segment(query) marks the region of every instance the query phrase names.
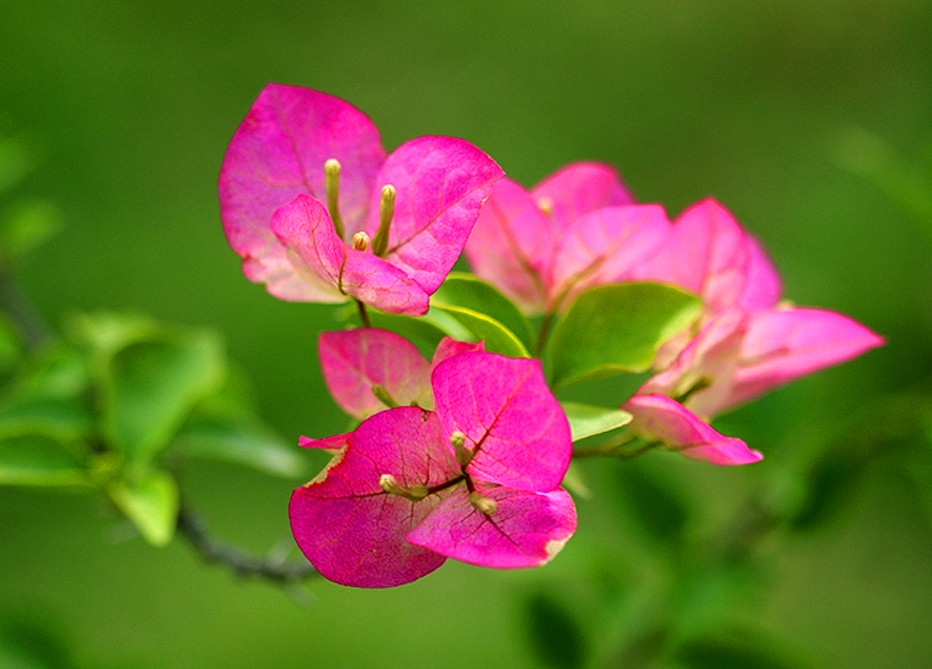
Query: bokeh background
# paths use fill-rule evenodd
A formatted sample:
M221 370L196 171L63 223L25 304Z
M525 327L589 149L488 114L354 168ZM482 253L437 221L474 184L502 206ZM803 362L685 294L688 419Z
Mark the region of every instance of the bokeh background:
M271 80L316 88L345 98L373 117L388 148L423 133L462 136L487 150L513 178L530 185L573 159L596 159L616 164L638 199L663 203L672 215L702 196L717 196L764 242L781 270L789 298L847 313L888 337L886 348L797 383L722 419L721 430L744 437L767 458L752 468L722 470L654 453L635 463L586 463L592 498L579 500L580 530L554 564L534 572L495 572L452 563L415 584L388 591L359 591L311 580L301 601L268 584L239 580L222 568L207 566L180 540L161 550L146 545L94 498L0 488L0 636L31 647L54 666L103 667L412 666L638 666L637 639L649 650L658 629L702 632L704 620L776 654L775 667L932 667L932 460L929 456L932 310L932 5L920 0L787 0L765 3L711 0L542 3L478 0L463 3L86 1L0 3L0 131L27 141L39 163L18 193L49 198L63 211L65 229L33 257L19 279L44 316L55 325L71 311L106 309L144 311L166 321L213 327L224 334L230 354L254 380L264 416L285 435L327 435L343 428L343 419L325 393L315 357L316 334L335 325L332 308L278 302L244 279L219 225L216 180L226 144L262 86ZM752 563L721 581L698 575L687 607L670 607L690 588L670 590L688 556L671 557L672 531L696 536L729 520L756 491L793 498L798 472L827 448L843 466L849 444L862 466L820 522L764 538ZM285 504L296 481L284 481L225 466L206 465L188 470L184 489L217 534L260 552L289 539ZM700 651L686 665L706 666Z

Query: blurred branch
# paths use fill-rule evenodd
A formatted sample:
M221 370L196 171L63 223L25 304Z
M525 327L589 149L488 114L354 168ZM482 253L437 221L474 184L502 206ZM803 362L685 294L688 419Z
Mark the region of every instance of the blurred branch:
M19 288L13 275L4 268L0 266L0 307L10 318L19 330L29 348L33 350L38 349L44 342L50 338L50 330L41 316L30 301Z
M219 541L209 535L202 521L191 510L181 507L178 518L177 529L201 555L206 562L224 564L239 576L259 578L285 585L293 584L319 574L310 564L287 564L275 557L258 557L247 554L238 548Z

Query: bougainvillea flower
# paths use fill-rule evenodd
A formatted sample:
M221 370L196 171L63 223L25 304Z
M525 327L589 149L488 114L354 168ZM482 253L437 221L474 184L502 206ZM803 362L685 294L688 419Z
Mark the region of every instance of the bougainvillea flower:
M421 314L427 311L429 299L458 258L482 205L503 172L486 154L464 140L446 137L422 137L407 142L386 157L377 130L368 117L348 103L317 91L271 83L262 91L230 143L219 178L221 215L230 245L243 259L244 274L252 281L265 284L271 295L290 301L341 302L352 297L391 313Z
M559 487L569 463L572 449L568 419L546 385L538 360L508 358L483 352L463 352L443 360L433 369L431 380L437 411L403 405L371 415L352 433L319 441L304 440L305 446L340 449L326 469L316 479L294 491L289 509L293 534L304 555L326 577L338 583L361 587L390 587L415 580L439 567L447 557L495 568L535 567L550 561L576 529L576 513L571 497Z
M321 367L326 384L337 404L349 415L362 420L379 411L397 406L412 405L427 409L434 409L433 390L430 383L431 370L442 361L460 353L484 350L484 343L460 342L447 337L440 342L431 362L427 361L410 341L393 332L377 328L359 328L351 330L326 332L320 335L318 345Z
M569 165L529 191L507 178L498 182L480 215L465 249L470 264L476 274L495 285L529 315L565 311L579 292L592 286L623 281L628 278L631 270L657 249L669 233L669 222L663 209L656 205L636 205L614 171L607 166L591 163Z

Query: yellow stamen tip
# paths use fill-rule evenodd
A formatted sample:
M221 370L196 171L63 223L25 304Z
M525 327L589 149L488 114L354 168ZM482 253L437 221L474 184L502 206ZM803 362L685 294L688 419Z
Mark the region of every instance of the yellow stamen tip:
M469 501L476 509L485 514L491 514L495 512L497 508L497 502L476 492L471 492L469 495Z
M370 244L370 236L365 232L361 231L354 234L352 241L353 248L358 251L366 251Z

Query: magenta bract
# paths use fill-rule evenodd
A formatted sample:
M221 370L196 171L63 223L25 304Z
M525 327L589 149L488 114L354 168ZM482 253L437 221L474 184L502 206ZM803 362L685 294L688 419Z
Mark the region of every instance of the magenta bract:
M363 587L387 587L410 582L436 569L447 556L482 566L505 568L539 566L551 559L576 529L575 509L569 495L558 487L567 469L572 450L569 426L561 408L546 386L538 361L470 351L453 355L437 364L431 376L437 412L415 407L399 407L373 414L349 435L303 444L333 449L335 444L345 443L328 468L312 482L294 491L289 508L293 533L303 553L324 576L341 584Z
M434 409L433 390L431 386L431 372L434 367L448 358L461 353L484 350L484 343L459 342L448 337L439 342L432 362L428 362L411 342L392 332L377 328L360 328L352 330L321 333L319 340L319 354L325 382L338 405L351 416L362 419L379 411L397 406L412 405L427 409Z
M296 301L341 302L352 297L391 313L424 314L432 294L457 260L482 205L503 172L487 155L466 141L445 137L423 137L411 140L386 157L376 128L362 112L332 96L298 87L270 84L262 91L230 143L219 179L221 214L229 243L243 259L244 272L250 280L265 284L270 293L282 299ZM380 248L370 246L379 235L384 186L391 185L396 193L387 218L390 222ZM327 177L326 163L336 161L338 175Z
M508 179L500 180L480 215L465 250L469 262L476 274L495 285L529 315L565 311L578 293L592 286L627 280L635 267L657 249L668 233L669 223L663 210L658 205L636 205L614 171L607 166L591 163L578 163L567 167L548 178L530 192Z

